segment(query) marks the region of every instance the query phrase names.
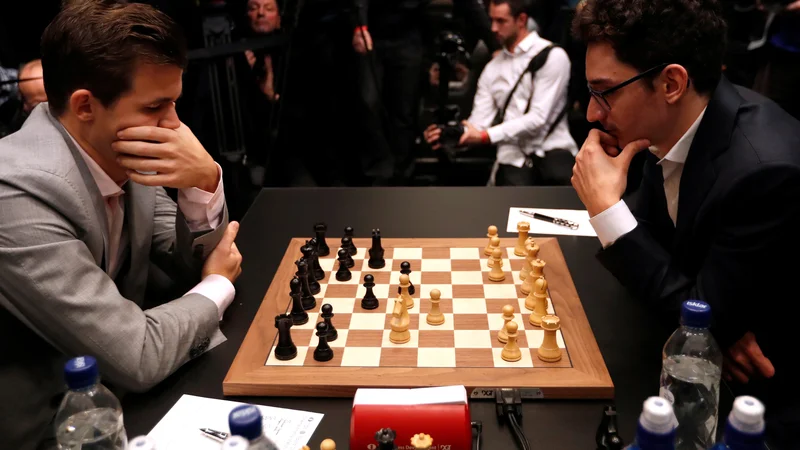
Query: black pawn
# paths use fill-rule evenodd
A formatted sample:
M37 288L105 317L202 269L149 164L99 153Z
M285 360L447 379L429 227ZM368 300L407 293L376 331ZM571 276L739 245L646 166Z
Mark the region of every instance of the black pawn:
M354 232L353 227L348 226L344 230L345 236L350 238L350 242L349 251L352 256L355 256L357 253L357 248L353 242L354 236Z
M380 230L372 229L372 245L368 251L369 255L368 265L370 268L377 269L385 267L384 250L381 245L381 241Z
M290 295L292 299L292 304L291 317L294 325L302 325L308 322L309 318L308 314L303 307L301 290L302 288L300 280L296 275L290 282L290 287L291 291Z
M346 263L348 268L353 268L355 264L354 260L349 249L350 248L351 240L349 237L346 236L341 239L341 249L346 250Z
M327 339L328 342L332 342L336 340L338 336L338 332L332 323L331 319L334 317L332 305L328 304L324 304L321 309L321 317L323 318L324 322L328 328Z
M325 273L321 266L319 262L318 243L317 238L312 238L308 243L313 249L312 253L313 259L311 266L311 270L316 280L321 280L325 278Z
M330 253L330 249L326 242L325 236L327 229L327 225L323 223L317 223L315 226L315 236L317 241L318 251L319 256L326 256Z
M339 267L336 273L336 280L341 281L347 281L351 279L352 275L347 265L347 258L350 254L344 249L340 249L338 252Z
M312 295L316 295L320 293L321 289L320 283L317 280L313 273L310 272L313 265L313 258L312 254L314 249L308 245L301 247L301 251L303 255L302 261L305 261L308 267L309 273L307 278Z
M304 311L312 309L316 306L316 301L311 291L308 280L309 276L307 262L300 260L295 263L298 268L296 275L300 279L302 290L302 303Z
M400 274L410 275L411 271L410 264L408 261L403 261L400 266ZM414 286L409 277L409 287L408 289L409 295L414 295L415 291ZM398 287L398 294L400 294L402 288Z
M378 308L379 302L373 292L373 288L375 285L374 278L370 273L364 276L364 281L363 285L366 289L366 293L361 302L362 309L369 310L373 310Z
M297 355L297 348L292 340L290 329L293 324L292 318L286 314L282 314L275 317L275 326L278 330L278 343L275 349L275 357L279 360L284 361L294 359Z
M375 434L375 438L379 445L377 450L396 450L397 448L394 442L396 437L396 433L393 429L385 428L380 430Z
M322 362L329 361L333 358L333 351L328 344L327 339L328 328L326 322L319 322L316 326L316 335L319 339L318 345L314 351L313 356L314 360Z

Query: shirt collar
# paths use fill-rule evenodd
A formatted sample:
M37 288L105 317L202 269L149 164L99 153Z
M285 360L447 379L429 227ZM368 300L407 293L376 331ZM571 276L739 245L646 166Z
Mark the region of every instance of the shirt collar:
M526 37L515 46L513 53L509 52L507 48L503 47L503 52L509 56L513 56L526 53L531 49L538 38L538 33L535 31L531 31Z
M707 108L706 106L701 112L694 122L674 146L670 150L657 164L662 164L665 160L680 164L684 164L686 160L694 138ZM656 148L654 147L650 147L651 152L655 152Z
M122 195L124 192L118 184L100 167L98 163L91 158L69 132L67 133L78 150L87 165L90 172L100 192L104 199L114 196Z

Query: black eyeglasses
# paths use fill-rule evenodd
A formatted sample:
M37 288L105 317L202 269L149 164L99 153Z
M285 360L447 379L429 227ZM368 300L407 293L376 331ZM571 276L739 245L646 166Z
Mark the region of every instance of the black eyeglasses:
M587 86L590 93L607 111L611 111L611 106L605 97L610 94L632 83L657 71L663 70L668 64L664 63L651 68L625 81L610 88L600 91L595 90L587 82Z

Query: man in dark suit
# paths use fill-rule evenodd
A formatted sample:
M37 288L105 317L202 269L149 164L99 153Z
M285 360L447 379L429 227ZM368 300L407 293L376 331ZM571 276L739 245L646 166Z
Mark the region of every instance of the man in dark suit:
M573 22L575 35L587 43L586 74L592 96L587 113L589 122L599 122L605 131L592 130L575 161L572 183L589 213L602 246L598 259L638 298L662 312L676 327L680 304L687 299L702 299L711 305L714 319L712 330L725 354L723 375L737 394L749 393L766 402L768 432L778 448L788 448L798 434L800 394L792 367L795 350L794 328L798 307L792 296L797 285L793 261L800 247L800 140L800 124L773 102L751 91L731 84L721 73L727 28L715 0L586 0ZM642 184L632 199L623 199L628 169L633 156L648 148Z

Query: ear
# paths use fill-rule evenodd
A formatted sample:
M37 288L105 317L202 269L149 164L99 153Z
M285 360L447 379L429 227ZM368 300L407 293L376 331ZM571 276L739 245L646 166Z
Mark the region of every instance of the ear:
M523 12L516 18L516 24L518 29L521 28L527 29L529 17L528 14Z
M689 89L689 78L688 73L684 67L678 64L669 64L662 72L662 88L664 91L665 97L668 103L674 104L686 95Z
M99 104L99 103L94 97L88 89L78 89L70 95L68 107L71 113L82 122L88 122L94 120L95 110Z

